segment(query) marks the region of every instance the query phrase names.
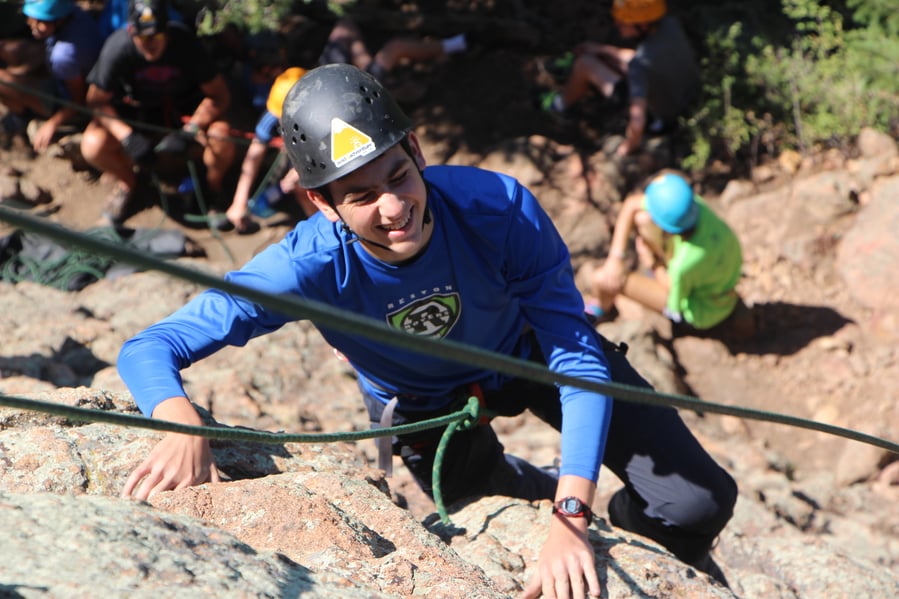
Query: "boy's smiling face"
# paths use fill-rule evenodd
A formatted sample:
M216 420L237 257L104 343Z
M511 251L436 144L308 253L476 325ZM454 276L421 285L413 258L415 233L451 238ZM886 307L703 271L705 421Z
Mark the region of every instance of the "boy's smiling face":
M412 156L398 143L374 160L328 185L335 207L331 206L321 194L310 192L309 197L330 221L335 222L341 220L359 237L364 248L376 258L389 263L399 263L414 257L427 245L433 230L433 222L424 223L427 206L427 190L420 171L426 165L416 136L410 133L408 138Z

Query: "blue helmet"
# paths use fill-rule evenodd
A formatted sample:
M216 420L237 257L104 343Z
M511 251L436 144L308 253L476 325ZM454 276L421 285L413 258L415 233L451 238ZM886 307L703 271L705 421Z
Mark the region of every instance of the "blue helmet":
M25 0L23 7L23 11L26 16L41 21L52 21L63 18L69 15L73 12L75 7L74 0Z
M699 215L699 205L694 199L693 190L684 178L671 173L667 173L655 178L647 187L645 191L645 206L652 220L664 231L674 234L680 234L694 227Z

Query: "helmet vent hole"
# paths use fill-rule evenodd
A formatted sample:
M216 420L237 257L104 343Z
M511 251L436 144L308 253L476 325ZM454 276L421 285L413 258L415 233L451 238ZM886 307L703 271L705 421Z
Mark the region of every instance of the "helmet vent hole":
M301 134L299 138L300 141L302 142L306 142L307 140L305 134Z
M368 97L366 97L365 100L366 103L371 105L373 102L372 98Z

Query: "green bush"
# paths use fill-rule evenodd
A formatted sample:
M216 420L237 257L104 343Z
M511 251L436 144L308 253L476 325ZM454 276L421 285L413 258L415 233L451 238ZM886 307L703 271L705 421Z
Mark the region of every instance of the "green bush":
M703 100L700 108L685 121L693 152L685 161L686 168L699 169L714 157L756 159L760 151L775 153L784 148L797 148L803 151L820 146L847 147L863 126L887 131L899 121L899 104L896 100L899 69L899 17L892 0L852 0L833 8L818 0L783 0L782 13L790 25L789 35L778 38L771 32L756 32L751 36L744 35L740 22L708 31L705 41ZM846 15L836 9L845 7Z
M283 18L290 13L296 12L296 4L312 4L317 0L221 0L211 3L215 8L205 9L198 25L200 33L206 35L218 32L228 23L235 23L242 26L251 33L256 33L262 30L277 30ZM352 0L329 0L323 3L331 13L338 16L343 14L347 5L352 4Z

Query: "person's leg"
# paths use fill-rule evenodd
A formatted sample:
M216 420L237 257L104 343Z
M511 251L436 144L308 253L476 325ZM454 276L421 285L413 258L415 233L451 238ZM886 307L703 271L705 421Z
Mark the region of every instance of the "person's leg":
M88 163L105 175L112 178L116 183L114 190L105 201L102 211L103 218L111 224L121 223L126 217L131 206L137 182L133 163L124 150L120 142L104 127L95 120L89 123L83 135L80 148L83 156Z
M664 233L651 219L645 210L640 210L634 216L634 227L637 235L635 245L640 272L628 274L620 291L621 295L636 301L656 312L663 313L666 306L669 289L668 279L664 267L665 260L664 251Z
M236 148L230 137L230 125L224 121L216 121L211 124L206 133L206 140L203 153L203 162L206 169L206 177L210 190L215 193L220 193L223 188L223 183L228 170L233 163L236 155Z
M130 192L135 187L135 176L132 162L125 153L120 142L105 128L96 121L91 121L85 129L80 146L82 155L89 164L101 172L109 175L122 187Z
M531 500L554 498L557 480L555 476L516 457L507 454L489 424L462 431L456 431L450 439L442 460L440 479L443 500L448 504L461 499L481 495L504 495ZM393 438L393 455L399 455L417 483L429 497L433 497L432 473L438 444L445 427ZM397 425L445 415L461 407L461 403L438 413L419 414L394 412L392 423ZM369 396L363 391L363 396L373 426L379 426L384 407L380 402Z
M463 498L484 495L504 495L528 500L553 499L558 478L521 459L504 453L504 449L490 425L482 425L469 430L454 432L444 454L440 472L440 482L444 501L448 504ZM433 498L432 474L438 439L426 443L406 444L401 437L399 453L404 463L424 492Z
M562 104L565 109L572 106L585 96L591 87L596 88L606 98L611 97L614 92L615 86L623 76L599 56L592 54L582 54L575 59L571 73L560 94Z
M626 278L625 283L620 293L623 296L633 300L654 311L662 314L667 304L668 292L668 288L661 283L658 279L638 273L629 273ZM602 296L599 301L602 302Z
M625 487L614 496L608 507L612 524L655 540L667 548L684 562L693 563L707 556L715 539L732 515L737 496L737 486L731 476L724 471L702 447L683 422L676 410L670 408L615 400L604 462L624 482ZM618 352L607 352L614 380L619 383L650 387Z
M371 56L362 38L361 33L355 23L348 19L339 19L330 33L319 60L319 65L333 64L337 63L352 64L363 70L367 69L372 60Z
M601 50L597 56L614 72L619 75L619 78L623 77L627 72L629 64L637 52L633 49L603 44Z
M46 50L44 42L35 40L31 38L25 39L0 39L0 63L10 75L18 77L30 74L36 74L46 71Z

